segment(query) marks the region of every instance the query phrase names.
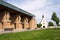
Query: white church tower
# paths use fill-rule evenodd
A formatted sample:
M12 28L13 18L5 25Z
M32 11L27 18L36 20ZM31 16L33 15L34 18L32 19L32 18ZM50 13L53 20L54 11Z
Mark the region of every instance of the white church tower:
M44 15L42 15L42 17L41 24L42 24L41 28L48 28L48 24L44 17Z

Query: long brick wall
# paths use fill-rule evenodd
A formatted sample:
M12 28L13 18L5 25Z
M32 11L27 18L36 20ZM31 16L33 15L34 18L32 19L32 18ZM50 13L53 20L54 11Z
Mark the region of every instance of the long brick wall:
M11 30L17 30L26 29L30 29L28 28L33 29L37 28L35 19L33 18L34 17L30 18L26 16L22 17L21 15L17 13L18 14L11 14L11 12L7 11L4 11L0 12L0 30L8 31ZM24 19L23 20L23 21L20 20Z

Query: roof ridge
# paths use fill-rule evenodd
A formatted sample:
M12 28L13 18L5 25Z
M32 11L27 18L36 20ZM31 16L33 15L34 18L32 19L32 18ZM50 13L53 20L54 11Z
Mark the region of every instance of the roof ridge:
M34 17L36 16L20 8L9 3L4 1L0 1L0 4L12 9L16 11L21 12L30 16L34 16ZM6 4L7 4L7 5L6 6Z

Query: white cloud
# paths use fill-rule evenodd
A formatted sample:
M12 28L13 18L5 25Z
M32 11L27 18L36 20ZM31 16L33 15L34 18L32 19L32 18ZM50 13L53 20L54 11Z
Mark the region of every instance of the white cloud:
M46 6L46 0L32 0L34 1L30 0L32 1L26 1L24 5L24 3L17 5L19 4L13 4L16 5L18 7L23 9L35 15L36 15L36 20L40 22L43 11L42 13L39 9L44 8L42 7ZM39 18L39 16L40 16L40 17Z
M41 21L41 18L43 13L45 15L45 17L47 19L47 21L51 19L51 16L54 11L56 11L58 13L57 11L59 11L60 10L60 5L58 4L58 5L53 4L54 1L53 0L25 0L24 2L23 0L20 0L23 1L22 3L19 2L18 4L18 1L16 3L15 2L13 2L13 0L11 0L12 2L9 1L9 3L13 4L14 5L22 9L26 10L27 11L33 14L36 16L36 19L38 24ZM58 15L60 15L59 13ZM15 0L14 0L15 1Z
M32 11L40 8L44 7L44 6L46 2L46 0L33 0L35 1L25 3L25 4L20 5L22 4L19 5L21 6L17 5L17 6L23 9L29 11L27 10L31 11L32 9Z

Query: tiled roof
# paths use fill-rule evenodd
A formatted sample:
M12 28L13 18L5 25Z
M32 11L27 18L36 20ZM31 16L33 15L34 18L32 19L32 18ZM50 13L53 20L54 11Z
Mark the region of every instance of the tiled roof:
M19 8L15 6L13 6L13 5L8 3L4 1L0 1L0 5L2 5L12 9L25 14L29 16L35 17L36 16L32 14Z

